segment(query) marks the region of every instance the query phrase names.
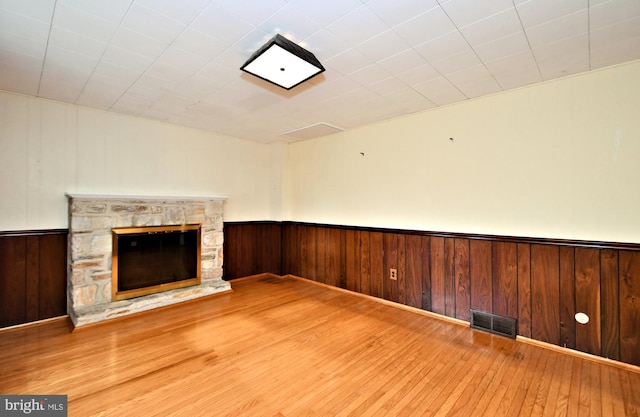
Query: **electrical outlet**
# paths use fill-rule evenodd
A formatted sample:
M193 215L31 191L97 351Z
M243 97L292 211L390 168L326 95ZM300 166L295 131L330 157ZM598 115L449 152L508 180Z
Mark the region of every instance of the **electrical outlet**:
M397 269L391 268L390 271L390 279L393 280L397 280Z

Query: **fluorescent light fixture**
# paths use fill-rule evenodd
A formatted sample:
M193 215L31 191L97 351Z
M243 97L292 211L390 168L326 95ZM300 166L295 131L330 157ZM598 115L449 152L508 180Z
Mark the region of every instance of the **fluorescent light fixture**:
M277 34L251 56L240 69L242 70L288 90L326 70L313 54L293 42L278 34Z

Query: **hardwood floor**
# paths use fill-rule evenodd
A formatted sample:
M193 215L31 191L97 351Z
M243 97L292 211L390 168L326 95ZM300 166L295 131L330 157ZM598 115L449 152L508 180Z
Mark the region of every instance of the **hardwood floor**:
M68 394L70 416L342 416L638 416L640 412L640 374L471 329L361 297L292 278L265 277L232 282L233 292L113 321L70 332L64 323L56 322L0 332L0 394Z

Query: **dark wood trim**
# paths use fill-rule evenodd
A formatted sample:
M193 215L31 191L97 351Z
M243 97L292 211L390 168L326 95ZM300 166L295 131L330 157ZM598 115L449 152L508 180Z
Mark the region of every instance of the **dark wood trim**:
M42 230L24 230L4 231L0 231L0 237L16 237L23 236L27 237L32 236L40 236L53 235L68 234L68 229L44 229Z
M547 245L581 247L604 249L633 250L640 250L640 243L633 243L581 240L551 238L516 236L462 233L458 232L426 231L407 229L381 228L362 226L355 226L300 222L290 221L283 221L281 225L302 225L314 227L333 228L371 232L376 232L409 235L415 235L448 238L496 241L508 243L542 244ZM245 222L248 223L261 223L259 222Z

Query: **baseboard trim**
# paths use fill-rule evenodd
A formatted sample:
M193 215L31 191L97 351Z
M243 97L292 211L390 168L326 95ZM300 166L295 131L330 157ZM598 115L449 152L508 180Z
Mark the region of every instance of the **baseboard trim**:
M28 328L41 326L42 325L54 323L59 322L64 322L68 324L71 321L68 315L62 315L64 316L59 316L45 319L28 322L0 328L0 334L6 332Z

